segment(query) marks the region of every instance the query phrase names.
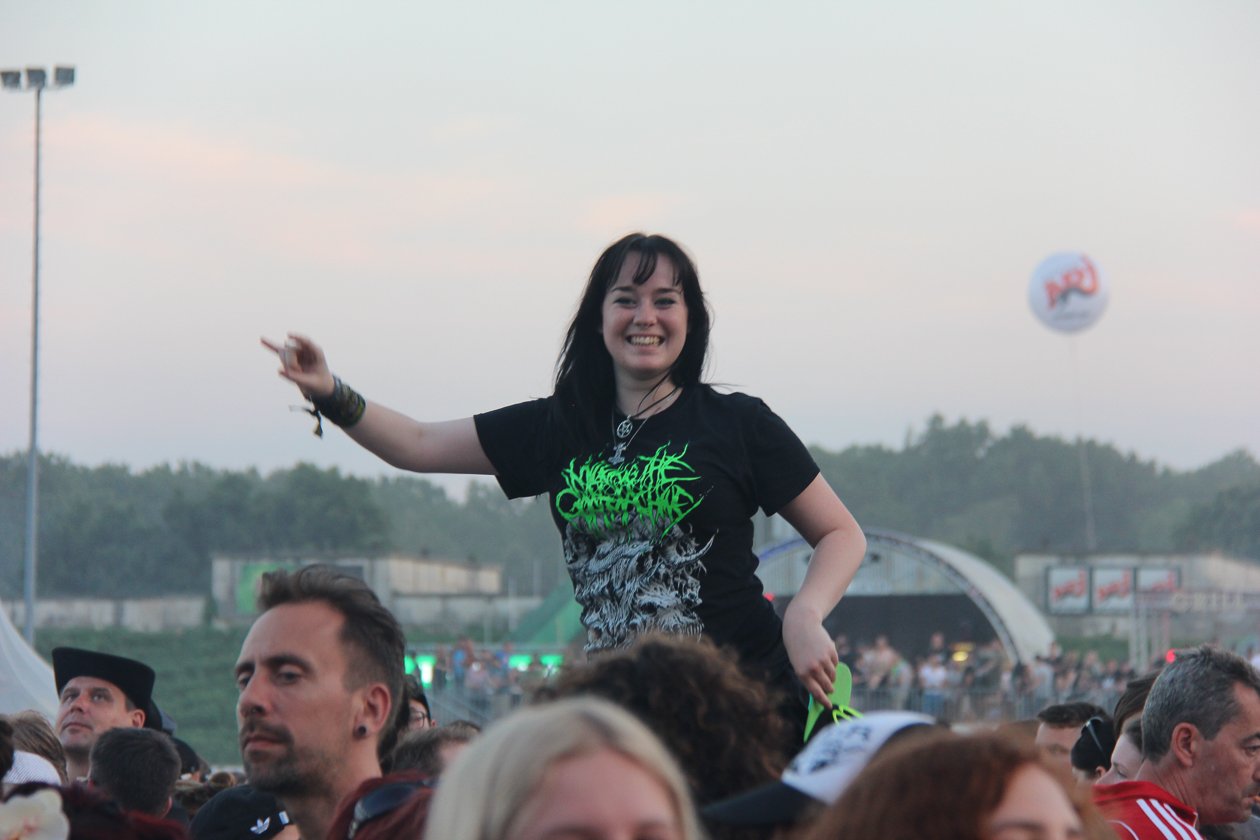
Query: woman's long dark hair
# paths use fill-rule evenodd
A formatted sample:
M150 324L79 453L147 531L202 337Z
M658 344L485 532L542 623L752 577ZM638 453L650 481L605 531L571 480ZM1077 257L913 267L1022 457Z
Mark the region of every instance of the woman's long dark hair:
M638 255L639 262L632 280L637 286L642 284L653 274L659 257L665 257L675 269L675 284L680 288L688 311L688 333L682 351L668 373L674 384L686 388L700 383L707 354L710 329L710 316L693 262L680 246L665 236L631 233L609 246L595 263L566 336L556 367L553 421L582 444L593 447L608 438L610 418L616 396L612 361L602 337L602 305L607 292L616 280L628 255Z

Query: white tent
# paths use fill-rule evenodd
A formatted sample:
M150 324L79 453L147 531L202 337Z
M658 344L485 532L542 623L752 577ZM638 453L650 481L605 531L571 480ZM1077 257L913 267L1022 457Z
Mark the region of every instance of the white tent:
M38 656L13 625L6 610L0 608L0 713L10 713L31 709L41 712L51 721L55 719L58 707L54 676L51 666Z

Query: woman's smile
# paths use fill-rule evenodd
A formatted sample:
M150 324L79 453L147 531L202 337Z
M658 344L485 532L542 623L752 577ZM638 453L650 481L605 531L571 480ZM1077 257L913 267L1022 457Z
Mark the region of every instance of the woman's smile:
M659 257L651 275L643 283L635 283L633 279L640 263L637 257L626 260L614 284L606 293L602 308L601 331L617 377L638 380L647 380L667 375L681 353L687 337L688 313L681 288L677 285L674 266L667 258Z

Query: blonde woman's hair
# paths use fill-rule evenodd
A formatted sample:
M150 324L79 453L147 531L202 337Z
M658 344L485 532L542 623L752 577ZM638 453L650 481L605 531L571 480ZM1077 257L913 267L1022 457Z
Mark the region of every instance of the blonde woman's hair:
M659 781L670 795L684 840L704 839L684 777L663 744L641 723L627 712L606 701L587 697L559 701L521 710L492 725L464 751L442 775L427 822L425 837L437 840L508 840L509 832L527 807L548 769L557 761L609 750L635 763Z

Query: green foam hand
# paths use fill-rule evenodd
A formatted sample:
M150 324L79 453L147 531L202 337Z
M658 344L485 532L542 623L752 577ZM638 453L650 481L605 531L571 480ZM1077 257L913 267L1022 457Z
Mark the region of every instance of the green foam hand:
M819 703L811 694L803 740L808 742L815 727L824 712L829 712L833 723L843 720L862 717L861 713L850 705L852 686L852 673L846 664L840 662L836 667L836 675L832 689L828 696L830 703L830 709Z

